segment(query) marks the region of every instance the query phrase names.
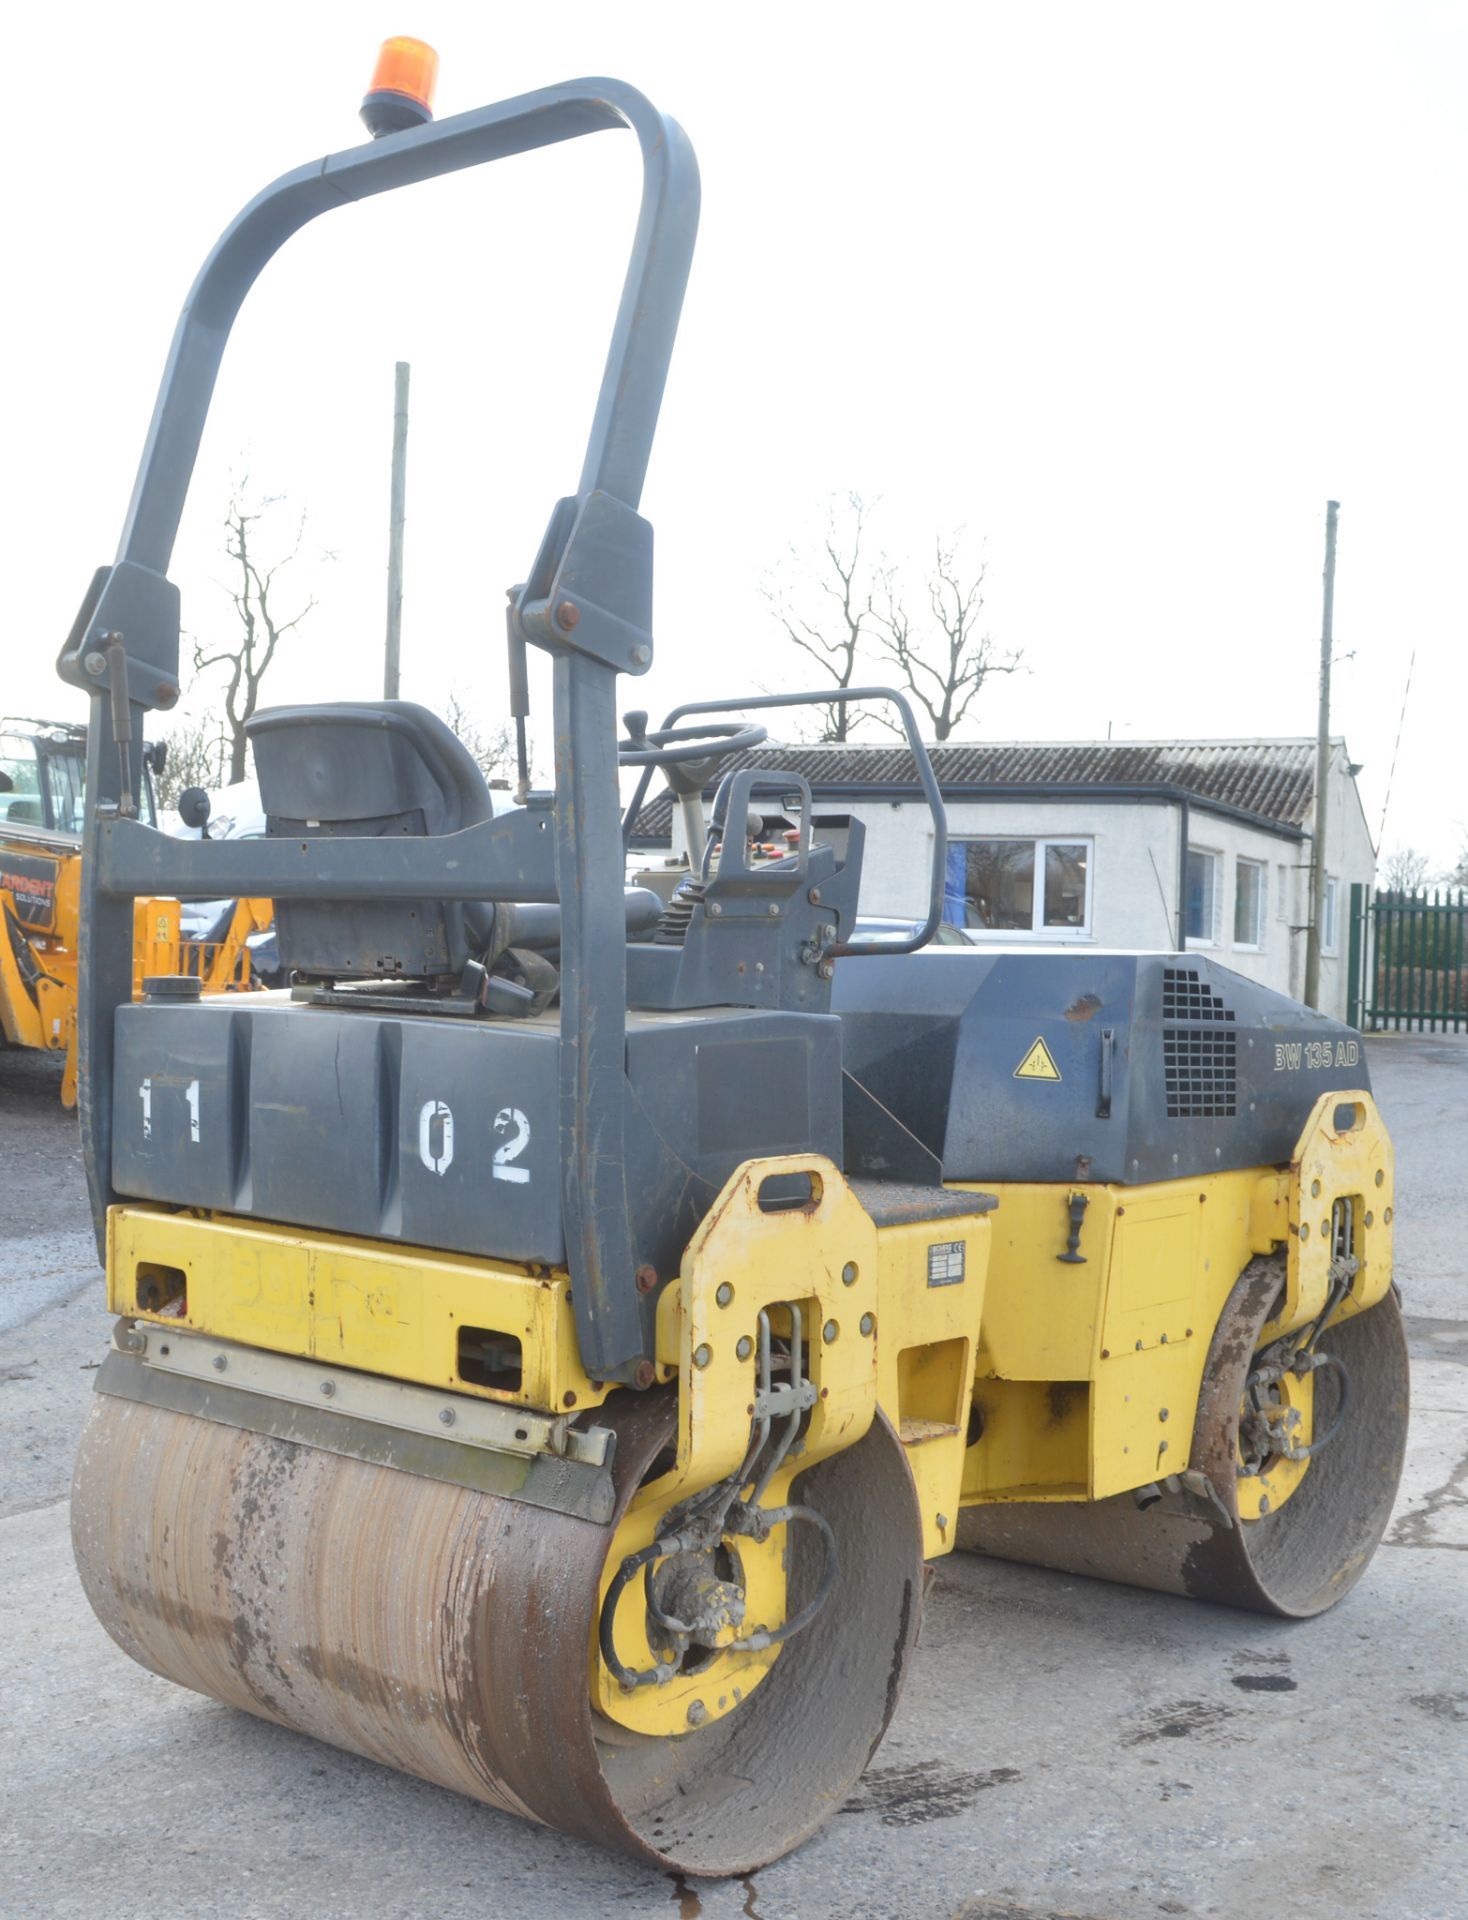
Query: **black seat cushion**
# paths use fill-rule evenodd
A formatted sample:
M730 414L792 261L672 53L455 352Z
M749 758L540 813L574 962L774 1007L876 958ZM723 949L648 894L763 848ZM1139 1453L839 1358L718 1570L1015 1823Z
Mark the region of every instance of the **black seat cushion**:
M491 818L493 809L483 774L466 747L434 713L409 701L386 701L273 708L258 712L247 725L270 836L433 836L449 834ZM494 928L494 906L425 901L387 902L368 899L345 902L279 902L276 917L282 965L305 978L458 978L468 960L489 948Z

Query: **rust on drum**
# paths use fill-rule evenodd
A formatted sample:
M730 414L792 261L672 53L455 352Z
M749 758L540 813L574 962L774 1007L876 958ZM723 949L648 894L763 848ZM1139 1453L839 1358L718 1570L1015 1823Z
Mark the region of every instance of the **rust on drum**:
M751 1872L816 1830L858 1777L888 1724L917 1632L921 1590L921 1526L911 1473L891 1425L880 1415L865 1439L802 1476L799 1497L825 1514L837 1536L841 1575L815 1624L787 1644L767 1682L728 1717L674 1740L630 1739L593 1715L587 1668L604 1559L627 1501L673 1435L677 1401L667 1392L615 1395L596 1416L616 1428L617 1516L606 1526L113 1396L98 1395L81 1442L73 1493L73 1546L89 1601L114 1641L149 1670L219 1700L520 1815L684 1873ZM791 1606L815 1587L821 1559L798 1532L792 1546Z

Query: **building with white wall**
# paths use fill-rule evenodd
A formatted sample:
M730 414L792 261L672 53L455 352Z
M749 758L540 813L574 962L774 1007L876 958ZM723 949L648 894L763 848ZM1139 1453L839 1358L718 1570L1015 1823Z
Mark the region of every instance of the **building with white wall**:
M1299 997L1303 990L1314 796L1314 739L946 744L929 749L947 810L949 839L944 914L980 944L1087 945L1126 950L1206 950L1239 973ZM786 746L769 743L725 763L800 772L822 811L853 813L866 826L862 911L869 915L921 918L927 909L933 827L906 747L852 745ZM1344 740L1332 741L1326 846L1327 901L1322 944L1322 1009L1344 1019L1350 886L1374 878L1374 851ZM634 844L681 851L680 822L666 793L642 808Z

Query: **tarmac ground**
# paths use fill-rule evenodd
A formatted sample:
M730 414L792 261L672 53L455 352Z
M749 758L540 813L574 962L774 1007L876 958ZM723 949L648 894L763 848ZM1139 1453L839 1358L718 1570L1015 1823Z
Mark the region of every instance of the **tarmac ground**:
M1287 1911L1293 1920L1463 1920L1468 1904L1468 1226L1461 1143L1468 1128L1468 1041L1394 1036L1368 1043L1374 1088L1398 1146L1397 1268L1411 1335L1414 1404L1405 1481L1385 1542L1360 1585L1327 1616L1298 1625L957 1553L938 1563L915 1665L888 1738L841 1813L804 1849L742 1882L676 1881L236 1712L149 1675L114 1648L88 1610L70 1560L67 1493L72 1453L108 1333L73 1117L61 1113L55 1061L0 1051L0 1916L7 1920L245 1920L282 1914L389 1920L676 1914L682 1920L1109 1920Z

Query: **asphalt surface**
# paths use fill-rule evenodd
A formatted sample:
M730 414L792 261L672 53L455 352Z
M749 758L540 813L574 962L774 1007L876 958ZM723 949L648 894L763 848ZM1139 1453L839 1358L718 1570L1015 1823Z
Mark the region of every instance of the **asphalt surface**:
M385 1920L675 1914L679 1920L1127 1920L1156 1914L1229 1916L1283 1907L1296 1919L1461 1920L1468 1910L1468 1232L1460 1143L1468 1126L1468 1041L1391 1037L1369 1043L1374 1085L1398 1148L1397 1259L1414 1359L1414 1408L1406 1477L1388 1537L1360 1586L1328 1616L1299 1626L955 1553L938 1564L913 1673L888 1738L847 1805L808 1847L746 1881L681 1883L226 1709L142 1672L116 1650L90 1616L70 1563L66 1498L71 1458L108 1328L87 1217L74 1120L59 1111L54 1061L0 1055L0 1920L330 1915Z

